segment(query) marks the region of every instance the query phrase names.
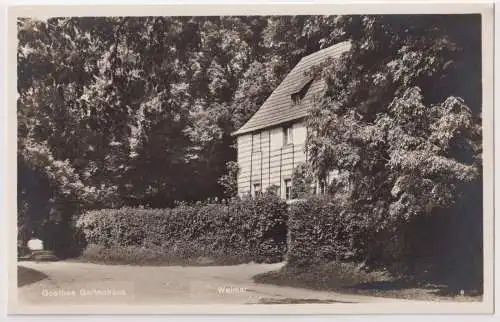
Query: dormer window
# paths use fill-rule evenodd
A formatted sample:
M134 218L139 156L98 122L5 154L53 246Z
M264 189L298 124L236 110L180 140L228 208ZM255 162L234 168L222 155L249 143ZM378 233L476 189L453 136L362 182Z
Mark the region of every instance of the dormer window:
M305 96L313 80L314 79L308 78L297 87L296 91L291 94L292 103L295 105L300 104L300 103Z
M302 99L298 93L293 93L291 96L293 104L296 105L300 103Z

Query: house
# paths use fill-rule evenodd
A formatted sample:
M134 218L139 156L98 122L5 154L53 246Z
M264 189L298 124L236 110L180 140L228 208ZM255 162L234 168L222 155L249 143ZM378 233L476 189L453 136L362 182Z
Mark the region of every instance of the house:
M313 67L325 62L329 59L335 59L350 48L350 42L342 42L303 57L251 118L239 129L232 134L236 137L237 151L237 159L239 170L237 183L239 196L251 194L253 196L267 190L271 186L276 186L281 197L285 199L291 199L292 179L292 171L298 164L306 161L305 143L307 135L305 119L308 113L308 109L312 106L314 98L321 94L326 85L323 79L314 79L306 73ZM318 192L320 187L316 181L313 188Z

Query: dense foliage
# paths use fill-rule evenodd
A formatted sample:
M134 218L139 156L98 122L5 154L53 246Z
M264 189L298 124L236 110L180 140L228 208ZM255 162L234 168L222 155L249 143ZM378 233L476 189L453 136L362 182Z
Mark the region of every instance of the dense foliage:
M227 169L225 174L219 178L218 182L222 186L225 196L232 198L237 196L238 187L237 183L239 168L238 163L234 161L230 161L225 164Z
M151 209L129 208L95 210L83 214L77 223L91 249L97 246L113 250L131 247L147 249L154 253L166 253L172 258L186 261L200 257L212 258L218 260L225 258L233 262L274 262L281 261L286 251L286 236L287 208L286 203L275 196L267 194L255 199L234 199L228 202L214 203L181 204L172 209Z
M400 265L400 270L416 274L430 270L443 276L452 276L462 283L481 285L482 263L482 226L481 91L481 37L471 37L481 33L480 15L412 16L344 16L337 19L339 32L351 42L351 48L338 60L313 69L312 74L326 79L328 85L324 96L320 97L308 120L309 133L307 145L311 169L321 180L334 170L342 174L345 193L339 194L330 189L342 204L341 208L328 204L304 204L300 215L290 215L299 218L311 211L312 222L291 223L300 233L301 238L307 236L301 226L310 227L309 233L322 238L302 242L303 254L329 249L322 256L352 256L354 260L365 260ZM317 229L327 229L322 235ZM308 248L310 242L317 246Z
M313 194L312 183L313 185L313 177L306 163L299 163L294 169L292 175L292 180L291 199L301 199L309 197Z
M52 18L46 20L22 19L18 20L18 142L20 233L26 238L46 220L51 220L48 213L55 208L59 217L68 222L76 214L87 209L133 206L170 207L177 200L201 200L211 197L229 197L234 194L234 167L226 162L235 160L234 142L230 134L248 119L301 57L333 43L334 39L325 39L335 31L334 16L276 16L215 17L116 17Z
M327 80L327 88L308 117L307 151L310 163L295 170L295 198L309 195L309 170L323 183L332 171L339 174L327 190L335 199L335 204L309 201L293 209L292 230L296 237L291 255L356 259L380 259L390 252L365 248L374 237L384 247L396 245L391 252L405 263L426 247L440 248L443 272L475 262L461 273L470 277L481 271L482 256L481 59L480 15L392 15L366 16L125 17L20 19L18 23L18 154L19 238L28 239L31 232L54 220L67 228L79 213L90 209L121 208L86 214L84 220L115 220L109 229L118 235L124 224L145 225L143 215L168 225L162 214L176 222L203 216L193 231L225 218L239 218L221 205L181 207L170 210L138 210L137 206L157 208L172 207L177 200L191 201L234 196L237 170L232 132L248 119L301 57L348 38L352 48L340 58L308 71ZM242 224L269 215L264 211L244 211L239 208ZM149 243L125 226L122 240L127 243ZM433 245L413 243L413 248L400 247L411 231L418 235L411 240L433 241ZM434 235L441 239L423 238L427 226L438 227ZM93 236L87 228L87 237L105 245L105 233ZM205 240L215 253L215 236L208 235ZM241 201L231 205L254 206ZM327 236L316 231L318 225ZM165 229L161 224L150 229Z
M359 16L338 18L338 26L352 43L351 49L340 59L312 72L327 79L328 88L308 120L311 135L308 139L308 151L312 168L320 178L333 170L339 170L349 174L350 199L359 212L382 219L380 225L393 220L407 220L413 216L429 214L436 210L449 208L462 196L461 192L481 181L481 49L479 37L469 37L480 34L480 16Z
M295 266L311 265L319 262L338 261L362 261L367 257L369 244L374 241L374 218L355 213L340 201L330 197L315 197L292 204L290 208L289 219L289 242L288 247L289 251L287 258L290 265Z
M384 229L379 219L357 211L350 202L331 196L322 196L300 201L290 206L288 227L289 231L287 261L287 266L292 269L313 270L321 265L333 262L342 263L351 263L368 271L375 270L386 270L395 275L405 278L410 277L422 281L446 284L453 292L463 289L482 290L482 254L476 250L481 249L480 240L481 224L474 220L475 216L464 213L463 218L457 219L457 214L452 212L443 212L425 216L417 216L399 225L393 230ZM470 209L461 201L461 205L466 212Z

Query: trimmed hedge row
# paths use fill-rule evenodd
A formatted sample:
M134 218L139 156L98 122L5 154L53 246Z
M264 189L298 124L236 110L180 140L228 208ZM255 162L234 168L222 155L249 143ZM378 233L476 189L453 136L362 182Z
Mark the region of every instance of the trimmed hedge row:
M427 216L418 216L409 221L396 221L356 210L347 202L327 196L315 197L293 204L289 212L289 226L288 261L291 266L308 266L320 263L333 262L348 262L363 263L369 267L384 267L397 274L413 274L425 271L430 268L441 255L446 253L449 245L439 245L444 243L443 232L447 230L447 222L442 220L442 216L437 215Z
M383 268L396 275L409 276L439 281L465 288L482 286L482 270L481 215L467 209L461 203L452 209L436 211L426 216L418 216L406 221L392 221L388 218L357 212L347 202L329 197L314 197L291 205L289 212L289 233L287 258L289 267L298 268L313 269L329 262L349 262L359 264L366 269Z
M313 264L318 262L339 261L353 261L362 260L368 253L370 244L373 240L373 222L369 217L354 213L338 201L327 197L313 197L290 205L289 222L288 261L290 265L300 266Z
M480 223L481 215L465 210L457 216L457 209L424 216L417 216L410 221L388 222L388 218L383 218L356 211L348 202L330 197L313 197L293 204L288 208L285 202L270 193L254 199L236 199L226 203L210 203L191 205L182 204L173 209L149 209L129 208L89 211L77 220L77 228L83 235L87 245L82 257L91 261L130 264L182 264L186 265L207 264L236 264L250 262L278 262L287 259L287 267L311 270L329 262L362 263L365 268L387 268L392 273L416 276L424 271L461 281L460 288L465 284L475 285L482 277L481 238Z
M287 204L274 195L265 195L254 199L235 199L225 203L187 205L183 204L171 209L144 209L134 208L106 209L87 212L78 219L77 226L82 231L86 241L91 247L103 249L133 248L152 250L188 261L196 257L228 258L241 262L280 262L286 252L287 212Z

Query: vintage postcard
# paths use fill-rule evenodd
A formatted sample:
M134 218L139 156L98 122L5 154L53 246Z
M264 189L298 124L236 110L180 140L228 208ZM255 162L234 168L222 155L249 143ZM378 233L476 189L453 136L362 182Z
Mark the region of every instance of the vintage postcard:
M43 6L11 6L8 11L8 55L9 178L9 220L9 314L256 314L493 313L493 5L484 3L453 4L214 4Z

